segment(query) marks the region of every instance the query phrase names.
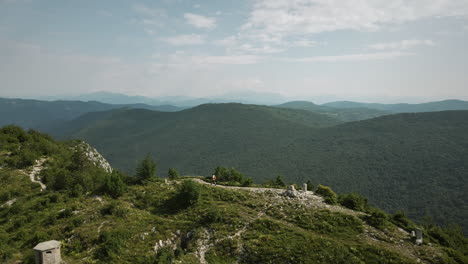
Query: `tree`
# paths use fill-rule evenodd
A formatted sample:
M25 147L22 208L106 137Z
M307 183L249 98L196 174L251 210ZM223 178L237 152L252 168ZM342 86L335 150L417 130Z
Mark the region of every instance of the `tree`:
M103 188L103 192L108 194L114 198L117 198L123 194L125 190L125 183L123 182L121 173L116 170L115 169L112 173L107 175L105 179L105 182Z
M190 180L188 181L184 181L179 191L178 198L178 202L180 207L186 207L194 205L199 201L200 195L200 190L199 185L197 185L194 181Z
M283 180L281 176L282 175L278 175L275 180L274 185L277 187L285 187L286 185Z
M136 176L139 180L141 182L145 180L147 180L152 179L156 177L156 164L151 158L148 154L140 163L137 168L136 171Z
M168 174L168 178L172 180L175 180L179 178L179 173L173 168L169 168Z

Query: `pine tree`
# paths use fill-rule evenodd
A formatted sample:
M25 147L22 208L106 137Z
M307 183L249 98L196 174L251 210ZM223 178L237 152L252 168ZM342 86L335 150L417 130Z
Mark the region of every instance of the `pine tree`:
M155 179L156 175L156 164L151 158L148 154L140 163L137 168L136 171L136 176L139 180L141 182L145 180Z

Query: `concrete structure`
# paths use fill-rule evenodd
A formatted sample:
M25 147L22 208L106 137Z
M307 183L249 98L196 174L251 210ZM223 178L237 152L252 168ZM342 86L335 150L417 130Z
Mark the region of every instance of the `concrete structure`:
M303 186L303 191L306 192L307 192L307 183L304 183Z
M415 241L416 245L421 245L423 243L422 230L420 229L416 229L416 239Z
M60 241L52 240L50 241L44 242L37 244L35 248L34 246L35 254L35 263L38 264L57 264L61 263L61 255L60 251L61 245Z

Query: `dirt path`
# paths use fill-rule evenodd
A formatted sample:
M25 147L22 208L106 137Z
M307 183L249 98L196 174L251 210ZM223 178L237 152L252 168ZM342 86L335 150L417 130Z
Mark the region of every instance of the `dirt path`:
M40 180L36 180L36 176L38 176L40 172L41 172L43 168L43 164L46 160L46 158L41 158L38 160L36 160L36 162L32 169L32 171L28 174L31 181L31 182L40 184L41 188L41 192L42 191L46 189L46 185L41 182Z

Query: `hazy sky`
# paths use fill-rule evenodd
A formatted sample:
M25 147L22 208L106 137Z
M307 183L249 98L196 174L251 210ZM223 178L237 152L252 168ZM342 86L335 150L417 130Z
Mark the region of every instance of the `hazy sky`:
M167 0L153 1L99 0L0 0L0 96L17 97L42 95L77 94L98 91L109 91L138 95L154 96L165 95L212 96L247 91L275 93L294 98L321 101L333 100L388 101L411 101L455 98L468 100L468 0L242 0L232 1L216 0L204 1Z

